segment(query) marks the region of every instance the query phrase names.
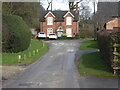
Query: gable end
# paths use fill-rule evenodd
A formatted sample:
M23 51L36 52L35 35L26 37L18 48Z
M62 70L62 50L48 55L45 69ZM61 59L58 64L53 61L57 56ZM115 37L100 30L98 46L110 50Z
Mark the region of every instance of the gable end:
M69 11L62 17L66 17L69 13L73 18L75 16Z
M50 11L45 15L45 19L50 13L54 18L56 16Z

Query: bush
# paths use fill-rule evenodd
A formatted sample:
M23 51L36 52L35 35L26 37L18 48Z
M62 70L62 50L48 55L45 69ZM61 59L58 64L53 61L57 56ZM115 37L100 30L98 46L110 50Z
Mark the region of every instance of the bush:
M21 17L13 15L3 15L2 32L3 33L2 38L2 45L3 49L2 47L2 52L17 52L26 50L29 46L31 39L31 34L30 30L26 24Z
M93 33L86 29L87 30L80 30L79 34L78 32L80 38L92 38L93 37Z
M81 20L80 22L79 31L78 36L79 34L79 38L92 38L94 35L94 27L91 21L92 20Z
M98 43L101 54L104 60L106 60L106 61L111 67L111 61L113 58L113 54L112 53L113 49L111 43L112 42L110 37L110 33L106 32L99 32L98 35Z
M112 30L114 31L99 31L97 35L98 43L101 55L106 62L113 68L114 67L113 63L114 64L113 58L114 60L113 49L114 49L113 46L115 43L120 44L120 36L119 38L120 34L120 31L118 31L120 30L116 31ZM120 47L117 48L118 53L120 53L119 50L120 52ZM119 61L120 59L120 57L118 56L117 57ZM120 66L120 65L118 66L119 68Z
M77 38L74 37L58 37L59 40L73 40Z
M64 33L63 32L62 37L67 37L67 35L68 34Z
M33 27L36 28L40 28L39 19L40 18L35 18L37 19L33 19Z

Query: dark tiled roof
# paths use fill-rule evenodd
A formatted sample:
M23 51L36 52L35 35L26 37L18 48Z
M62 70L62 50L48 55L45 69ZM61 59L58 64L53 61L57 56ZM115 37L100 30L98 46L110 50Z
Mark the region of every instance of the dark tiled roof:
M120 0L118 3L118 8L117 6L118 10L118 15L112 16L114 18L120 18Z
M98 13L102 14L108 17L111 17L118 16L118 11L120 7L119 8L119 4L120 2L99 2L98 5Z
M69 11L51 11L55 16L55 22L63 22L64 21L64 17L63 16ZM40 17L40 21L43 22L45 21L45 15L50 11L46 11L42 12ZM74 11L71 12L75 17L74 21L78 21L79 19L79 14Z

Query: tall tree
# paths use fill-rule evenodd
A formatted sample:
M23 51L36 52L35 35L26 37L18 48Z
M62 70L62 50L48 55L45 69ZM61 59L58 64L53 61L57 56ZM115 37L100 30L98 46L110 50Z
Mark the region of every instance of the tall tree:
M39 2L4 2L3 5L3 12L2 10L3 14L16 15L21 16L26 22L30 27L33 27L33 24L36 18L39 19L40 15L40 10L42 9L43 11L43 8L40 4Z
M73 11L75 8L74 2L69 2L69 7L70 11Z
M74 11L76 9L76 5L74 4L76 4L74 0L74 2L71 2L71 0L69 0L69 10ZM83 1L88 3L90 0L80 0L76 2L80 3L79 9L82 10L80 9L84 9L85 5L84 6Z

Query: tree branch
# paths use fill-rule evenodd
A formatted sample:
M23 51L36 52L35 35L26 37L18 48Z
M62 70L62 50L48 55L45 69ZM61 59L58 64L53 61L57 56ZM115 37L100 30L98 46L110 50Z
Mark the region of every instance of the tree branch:
M53 0L50 1L50 2L47 0L48 4L47 11L49 9L50 5L51 3L52 5Z

